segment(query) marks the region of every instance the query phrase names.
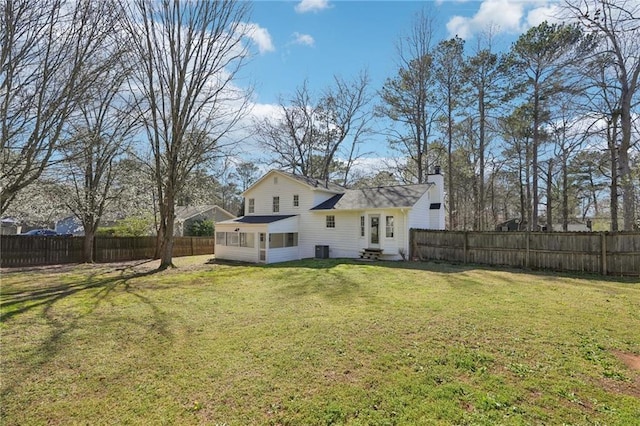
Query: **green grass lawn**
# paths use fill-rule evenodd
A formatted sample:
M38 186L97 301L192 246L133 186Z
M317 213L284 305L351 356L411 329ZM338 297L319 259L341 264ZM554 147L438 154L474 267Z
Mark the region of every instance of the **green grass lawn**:
M305 261L269 266L205 264L206 257L176 259L180 268L157 273L132 268L115 270L101 264L1 274L1 425L56 424L196 424L227 425L276 424L288 425L351 424L357 425L506 424L637 425L640 420L640 373L622 363L620 355L640 355L640 285L637 280L605 280L588 276L562 276L426 263L366 263L332 260Z

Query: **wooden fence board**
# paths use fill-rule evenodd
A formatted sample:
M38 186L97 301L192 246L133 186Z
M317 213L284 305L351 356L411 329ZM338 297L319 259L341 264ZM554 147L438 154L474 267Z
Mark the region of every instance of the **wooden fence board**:
M33 266L83 262L83 237L40 236L4 235L0 239L0 267L12 267ZM96 237L94 244L94 261L101 263L148 259L152 259L155 253L156 237ZM208 254L214 254L214 237L175 237L173 255L175 257Z
M545 233L539 232L480 232L424 230L412 229L411 234L412 247L411 258L518 267L573 272L602 273L606 275L615 275L636 276L640 275L640 232L594 233L578 232L574 233L556 232Z

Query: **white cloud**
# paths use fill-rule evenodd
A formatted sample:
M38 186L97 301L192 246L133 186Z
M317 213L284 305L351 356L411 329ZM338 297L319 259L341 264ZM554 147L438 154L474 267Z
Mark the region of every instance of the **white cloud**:
M527 15L527 27L534 27L540 24L545 21L547 21L550 23L559 23L563 20L561 17L561 10L557 5L553 4L554 5L545 6L536 8L529 11Z
M257 121L261 121L265 119L279 119L282 115L282 110L280 105L276 104L266 104L256 103L251 106L251 110L250 115L253 119Z
M299 32L294 32L292 36L293 36L294 40L292 42L293 44L297 44L314 47L315 42L314 38L311 35L298 33Z
M330 7L328 0L301 0L295 7L295 11L299 13L316 12L326 9Z
M545 20L552 22L558 20L553 17L559 15L559 7L552 0L523 0L519 1L509 0L483 0L474 16L470 17L458 16L452 17L446 25L450 36L457 35L464 39L468 39L490 27L499 32L520 33L531 27L539 24Z
M267 29L262 27L255 23L241 23L239 26L239 31L244 32L258 47L260 54L275 51L275 48L272 41L271 36Z
M450 35L458 35L462 38L467 39L471 37L476 33L484 30L489 27L497 27L501 31L517 32L520 28L520 22L524 13L524 3L505 0L484 0L481 4L476 14L472 17L454 16L447 24L447 29Z

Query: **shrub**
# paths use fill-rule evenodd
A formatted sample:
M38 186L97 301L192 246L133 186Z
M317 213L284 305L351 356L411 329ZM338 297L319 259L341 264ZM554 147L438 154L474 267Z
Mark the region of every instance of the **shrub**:
M115 226L99 228L96 234L98 236L132 237L149 235L152 227L152 219L148 217L131 217L119 221Z
M214 221L209 220L195 220L191 225L188 230L188 234L192 236L213 236L215 231Z

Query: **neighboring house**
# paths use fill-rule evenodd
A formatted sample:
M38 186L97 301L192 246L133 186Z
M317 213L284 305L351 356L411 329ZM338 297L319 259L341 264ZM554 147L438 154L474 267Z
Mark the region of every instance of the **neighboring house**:
M176 218L174 224L174 236L190 236L189 231L194 222L199 221L209 220L215 223L235 218L236 216L216 205L202 205L198 206L176 206Z
M22 230L22 225L20 221L13 218L7 217L1 219L0 224L0 235L13 235L20 234Z
M591 220L586 220L588 222L584 223L577 221L570 221L567 225L567 232L592 232L592 224ZM553 232L563 232L563 223L555 223L552 228ZM542 230L547 230L546 225Z
M527 221L522 222L519 218L514 218L498 224L496 227L496 231L523 231L527 229Z
M400 252L409 253L409 228L436 229L445 229L445 214L443 202L443 175L429 175L429 183L403 186L388 186L360 189L346 189L337 185L272 169L243 193L245 204L245 216L216 224L216 258L241 261L271 263L312 257L357 258L365 248L380 251L386 259L402 259Z
M79 219L75 216L69 216L60 220L55 223L55 231L59 234L78 236L84 236L84 229L82 224Z
M496 231L526 231L528 228L526 221L522 222L516 218L501 223L496 226ZM591 232L591 221L589 220L586 224L578 222L569 222L567 232ZM553 232L559 232L563 231L563 226L559 223L553 224ZM547 231L547 225L538 225L537 231Z

